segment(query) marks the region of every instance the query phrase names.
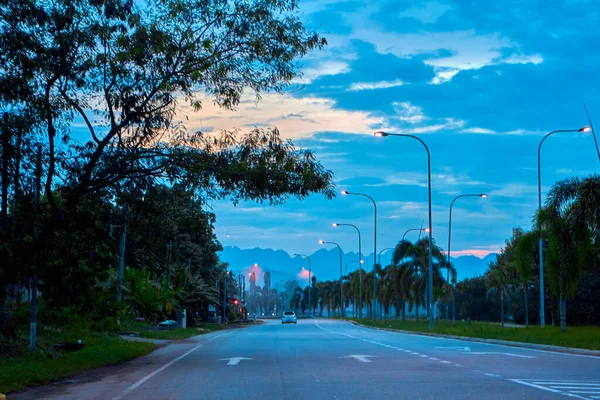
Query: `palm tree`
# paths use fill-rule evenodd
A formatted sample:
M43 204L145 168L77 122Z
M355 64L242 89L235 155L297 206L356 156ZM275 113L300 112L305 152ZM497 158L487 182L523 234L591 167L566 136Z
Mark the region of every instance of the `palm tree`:
M487 293L487 297L496 296L498 292L500 292L501 302L501 327L504 328L504 306L506 294L513 285L514 279L513 266L509 263L496 261L496 262L489 262L489 269L485 276L486 282L489 289Z
M566 299L573 296L582 273L586 262L597 262L597 253L594 248L599 243L600 233L600 175L593 175L585 179L571 178L557 182L552 188L546 201L546 205L536 216L534 223L536 229L530 234L538 237L543 234L547 241L546 265L549 287L552 292L559 295L560 327L562 332L566 331ZM533 249L534 244L529 240L522 244L519 260L524 264L524 268L530 268L531 258L527 256Z
M427 286L427 280L429 259L428 250L429 242L428 238L422 238L413 244L407 240L400 241L396 246L392 257L392 261L398 268L403 270L403 274L408 274L412 276L403 276L405 283L399 287L399 292L405 299L409 295L404 292L408 282L412 298L416 307L416 314L418 320L418 311L420 306L424 304L425 290ZM442 286L445 282L442 271L442 269L449 270L453 279L456 275L456 271L452 265L448 264L441 248L433 242L432 254L434 259L432 263L434 285ZM398 280L395 284L399 284Z
M521 232L518 237L515 237L516 241L516 256L515 263L524 291L525 313L525 324L527 328L529 324L528 292L528 288L533 275L532 267L531 263L532 253L536 247L539 236L538 232L530 232L524 233Z

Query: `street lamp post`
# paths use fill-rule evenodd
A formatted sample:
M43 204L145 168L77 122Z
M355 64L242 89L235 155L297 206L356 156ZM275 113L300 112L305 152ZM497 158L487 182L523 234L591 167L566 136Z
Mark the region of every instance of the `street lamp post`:
M331 244L337 246L339 250L340 275L340 299L341 315L343 318L344 314L344 310L345 306L344 302L343 293L342 280L343 276L342 265L342 253L343 253L342 249L339 244L335 243L336 242L331 242L320 240L319 243L322 244Z
M541 141L538 147L538 211L542 209L541 186L541 149L542 145L547 138L555 133L578 132L586 132L590 130L590 127L586 126L576 130L555 130L545 135ZM541 327L545 327L545 312L544 289L544 275L543 252L543 243L542 234L540 231L539 248L540 274L540 311Z
M347 271L348 265L355 263L357 263L360 261L356 260L352 260L354 261L350 261L346 263L344 271L344 275L348 276L347 275Z
M372 316L373 322L375 325L376 317L375 311L376 305L376 282L377 250L377 208L376 203L372 197L368 195L363 193L350 192L343 190L340 192L345 195L356 195L366 197L371 200L374 206L374 253L373 276L373 285L372 308Z
M403 235L402 239L404 242L406 234L412 231L420 231L429 232L429 228L414 228L412 229L408 229Z
M311 278L311 259L307 255L301 254L293 254L296 256L304 257L308 260L309 268L309 294L308 298L309 306L309 313L310 315L311 301L312 281Z
M432 209L431 186L431 172L430 151L424 141L416 136L407 134L397 134L382 132L375 132L374 136L384 137L391 136L406 137L418 140L424 147L427 153L428 175L428 202L429 224L429 255L428 278L428 302L429 324L430 330L433 330L433 284L432 241Z
M360 231L357 226L353 224L345 223L332 223L333 227L346 226L352 227L357 230L358 236L359 258L358 263L359 261L359 318L362 318L362 311L363 307L362 298L362 265L361 240L361 235Z
M487 194L465 194L455 197L451 203L449 213L448 243L447 256L448 260L447 271L447 283L450 284L449 274L451 253L451 238L452 216L452 212L453 206L456 200L463 197L474 197L487 198ZM452 295L452 320L453 326L455 323L455 310L454 291L454 287L455 286L451 285ZM446 320L448 320L448 306L446 303Z

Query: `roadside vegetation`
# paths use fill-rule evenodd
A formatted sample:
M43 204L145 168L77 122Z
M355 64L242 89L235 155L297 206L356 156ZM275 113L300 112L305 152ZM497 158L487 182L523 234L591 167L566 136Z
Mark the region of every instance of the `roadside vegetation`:
M453 325L451 321L436 321L433 330L429 330L429 325L427 321L402 320L381 320L376 322L375 327L401 330L405 331L442 334L487 339L492 339L528 343L596 350L600 350L600 327L585 326L581 327L571 327L565 332L561 332L559 327L548 326L543 328L538 326L520 327L503 327L498 323L473 321L470 325L467 321L458 321ZM350 318L350 320L366 326L374 326L371 319Z
M433 252L433 272L435 315L446 321L434 323L443 327L453 319L466 321L467 328L476 321L498 322L499 333L495 334L496 326L490 325L490 335L515 337L527 341L535 341L538 336L541 343L597 348L597 341L586 335L597 332L600 322L600 257L600 175L592 175L585 178L572 178L557 182L551 189L543 207L535 216L531 230L515 228L499 254L483 275L469 278L457 282L455 268L448 260L444 250L434 243ZM400 240L394 248L391 263L385 266L376 265L377 281L377 303L376 316L397 325L397 320L406 321L407 326L421 326L418 321L427 319L428 238L421 238L416 241ZM361 275L362 279L362 301L368 317L372 316L373 290L373 271L352 271L338 280L318 282L313 278L312 308L320 315L339 316L341 312L340 284L343 292L344 307L353 309L346 314L359 317ZM545 256L545 284L543 288L547 329L506 330L513 333L501 333L506 321L530 327L540 325L540 282L539 243L541 237ZM291 308L305 310L304 299L308 297L300 290L302 296L292 297ZM479 323L474 331L467 329L465 335L470 336L482 329ZM563 340L555 336L556 325L565 336ZM408 319L416 319L414 325L409 324Z
M291 197L302 199L315 193L334 198L333 175L309 152L282 138L277 128L201 132L187 125L191 113L200 112L204 103L232 110L245 99L259 99L262 92L280 92L300 75L298 59L325 46L326 40L303 25L295 2L242 0L234 2L168 0L164 2L119 0L107 2L22 0L0 7L0 33L2 68L0 74L0 96L0 261L0 354L3 392L43 382L83 369L129 358L152 350L152 345L120 341L114 335L134 321L153 327L162 320L175 320L185 308L189 329L160 332L143 331L141 336L179 338L217 328L200 324L219 312L231 320L242 318L240 303L230 298L240 294L236 279L217 255L222 248L214 232L216 217L209 205L212 200L253 201L277 206ZM85 348L68 353L53 347L63 342L72 346L81 340ZM29 324L37 320L38 334L29 350ZM228 301L217 298L227 292Z

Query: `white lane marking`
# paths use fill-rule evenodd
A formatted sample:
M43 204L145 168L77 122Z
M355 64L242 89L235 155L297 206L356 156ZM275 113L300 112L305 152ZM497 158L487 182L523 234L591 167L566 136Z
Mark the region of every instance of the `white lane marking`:
M549 391L554 393L558 393L561 391L549 388L531 383L532 382L527 382L517 379L509 379L509 380L520 384L529 386L543 390Z
M199 345L193 348L187 352L164 365L158 369L149 374L145 376L129 387L124 391L122 395L113 398L113 400L119 400L121 399L147 381L154 376L190 354L206 344L221 337L231 334L233 332L229 332L214 337Z
M489 373L485 373L486 376L493 377L500 377L500 375L496 374Z
M550 381L536 380L531 382L544 385L568 385L589 386L600 386L600 382L588 381L561 381L563 380L557 381Z
M470 347L452 346L443 346L439 347L434 347L437 349L447 349L456 350L471 351Z
M597 385L597 381L563 381L561 386L575 387L575 390L565 389L559 391L560 385L555 383L560 381L551 381L555 385L544 383L547 381L541 381L533 379L510 379L510 381L544 390L572 397L583 399L589 399L594 398L588 395L596 395L600 394L600 389L596 386L588 386L591 385Z
M348 355L350 356L339 357L342 358L353 358L360 362L369 363L373 361L369 360L369 357L375 357L371 355Z
M431 360L437 361L440 359L433 357L428 358Z
M481 342L476 342L482 345L488 346L492 346L501 347L520 350L525 351L545 353L547 354L559 356L568 356L577 357L592 358L597 360L600 359L600 356L596 355L575 354L557 351L545 350L528 348L506 344L501 344ZM465 343L465 339L459 339L435 336L431 336L412 333L389 331L380 331L399 335L416 336L436 340L452 341L454 342ZM364 327L347 322L347 323L359 329L373 331L373 328Z
M333 331L324 328L320 326L315 319L315 325L320 329L327 332L334 334L342 335L356 339L364 342L373 344L384 347L403 351L410 354L419 356L425 358L436 360L439 360L436 358L431 358L427 355L422 354L408 350L400 349L386 344L371 340L357 337L346 334ZM451 361L439 361L442 363L451 364ZM341 357L339 358L355 357L357 356L347 356L345 357ZM366 362L372 362L366 358L367 361L359 361ZM460 367L463 365L457 364L454 365ZM459 349L465 349L463 346Z
M239 364L242 360L252 360L252 358L238 357L231 357L233 358L218 359L221 361L228 361L227 365L230 366L235 366Z
M530 356L512 353L496 352L468 352L464 354L479 355L487 355L494 354L510 356L515 357L532 359L533 358L537 358L534 356Z

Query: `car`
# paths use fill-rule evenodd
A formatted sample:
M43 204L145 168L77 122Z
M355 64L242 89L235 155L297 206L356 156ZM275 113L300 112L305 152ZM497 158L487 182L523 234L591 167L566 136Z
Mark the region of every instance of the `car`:
M295 312L291 311L287 311L283 313L282 318L282 324L288 323L292 323L297 324L297 318Z

